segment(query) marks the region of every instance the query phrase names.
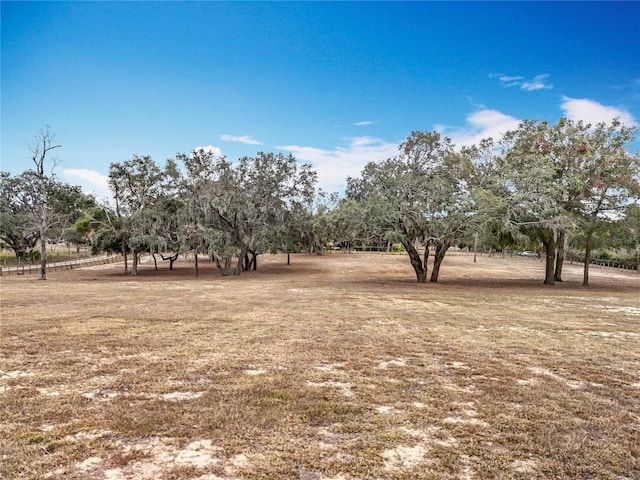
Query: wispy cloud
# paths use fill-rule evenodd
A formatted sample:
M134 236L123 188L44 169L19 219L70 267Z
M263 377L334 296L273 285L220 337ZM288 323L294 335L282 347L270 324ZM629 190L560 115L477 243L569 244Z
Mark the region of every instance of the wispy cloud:
M377 123L373 121L359 121L361 122L357 122L353 123L353 126L366 126L371 125Z
M262 145L262 143L249 136L234 136L225 134L220 136L220 139L224 141L235 142L253 145Z
M492 109L484 108L471 113L466 116L466 125L463 127L454 127L443 125L436 125L435 129L442 134L450 137L457 147L466 146L477 144L482 140L490 137L496 140L500 139L507 131L516 129L522 121L519 119Z
M108 186L108 177L101 173L93 170L85 169L63 169L62 174L69 183L74 184L79 184L85 193L92 193L99 199L110 199L112 196Z
M552 89L554 86L547 81L550 76L549 74L543 74L537 75L531 79L527 79L522 76L512 76L501 74L490 74L490 78L498 78L501 84L505 87L518 87L522 90L529 91L533 91L547 89Z
M204 150L205 152L209 152L212 153L217 156L222 156L222 151L219 147L211 146L213 145L209 145L205 146L197 146L193 148L193 151Z
M576 99L564 96L563 95L560 107L568 118L575 121L583 121L587 123L595 124L603 122L609 123L615 118L619 118L623 124L630 127L639 126L638 122L631 113L623 109L615 107L603 105L593 100L587 99Z
M367 162L383 160L396 155L398 144L387 142L381 139L367 136L345 138L348 143L347 147L339 147L329 150L306 146L293 145L277 146L277 149L289 151L300 161L311 163L318 174L319 185L323 190L331 192L344 190L346 177L358 177Z
M546 82L549 76L548 74L536 75L533 80L529 81L525 81L522 83L520 88L527 91L534 91L544 89L552 89L553 85Z

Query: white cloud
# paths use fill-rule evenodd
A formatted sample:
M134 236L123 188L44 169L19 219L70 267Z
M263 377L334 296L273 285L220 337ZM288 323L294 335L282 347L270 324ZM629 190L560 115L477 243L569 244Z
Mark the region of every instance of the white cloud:
M548 74L544 74L536 75L533 79L529 80L521 76L511 76L500 74L490 74L490 78L498 78L504 87L518 87L522 90L529 91L533 91L545 89L552 89L553 85L547 82L550 75Z
M331 192L344 190L346 178L349 176L354 177L360 176L363 166L369 162L383 160L395 156L397 152L398 145L373 137L364 136L344 139L349 141L348 147L337 147L332 150L327 150L311 147L295 145L277 146L278 149L289 151L300 161L311 163L318 174L319 185L323 190Z
M366 126L371 125L377 122L371 121L359 121L361 122L357 122L353 123L353 126Z
M466 120L466 126L461 128L451 127L444 125L436 125L435 129L442 134L451 138L454 143L457 147L477 144L483 139L490 137L496 140L500 139L507 131L516 129L521 122L521 120L495 110L483 108L467 115Z
M519 82L523 80L523 77L519 76L515 76L499 75L498 77L502 82L506 83L515 82ZM515 86L518 83L514 83ZM491 75L494 76L496 75Z
M545 83L549 76L548 74L544 74L540 75L536 75L532 81L523 81L520 88L527 91L534 91L544 89L552 89L554 85Z
M85 193L92 193L99 199L110 199L112 196L108 186L108 177L101 173L93 170L85 169L63 169L62 173L71 184L79 184Z
M203 151L208 152L212 153L217 156L222 156L222 150L218 147L217 147L210 145L204 146L206 147L198 146L194 147L192 151L205 150Z
M220 139L224 141L235 142L253 145L262 145L262 143L256 140L249 136L234 136L225 134L220 136Z
M595 101L588 99L576 99L564 96L563 95L560 107L564 112L566 117L571 120L577 121L581 120L586 123L590 123L594 125L602 122L609 123L617 116L624 125L631 127L640 125L628 111L619 108L603 105Z

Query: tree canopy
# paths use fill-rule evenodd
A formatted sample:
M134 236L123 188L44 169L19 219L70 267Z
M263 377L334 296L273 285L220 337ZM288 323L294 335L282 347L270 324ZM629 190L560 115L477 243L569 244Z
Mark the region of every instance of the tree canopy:
M615 122L593 125L561 119L555 124L530 120L496 140L487 138L474 146L461 148L437 132L414 131L400 144L395 157L368 161L359 176L348 178L344 198L317 190L317 174L311 166L299 162L290 154L262 152L232 161L204 148L180 154L160 165L148 155L110 164L109 183L114 203L98 205L78 188L63 184L43 170L46 153L57 146L48 131L43 131L32 149L35 168L16 177L0 172L0 238L21 259L49 237L80 240L90 237L93 251L120 252L134 260L131 274L136 275L139 254L146 252L170 260L170 269L179 254L193 253L196 273L198 254L207 254L223 275L238 275L243 271L257 268L258 255L270 252L322 251L327 243L387 249L398 244L407 252L418 282L437 282L446 252L455 245L468 245L475 239L492 248L530 248L545 254L545 284L562 281L562 266L568 249L582 250L585 262L584 285L588 285L588 268L593 249L601 245L638 250L638 214L640 194L640 155L629 151L638 131ZM433 267L428 277L427 264L433 252Z

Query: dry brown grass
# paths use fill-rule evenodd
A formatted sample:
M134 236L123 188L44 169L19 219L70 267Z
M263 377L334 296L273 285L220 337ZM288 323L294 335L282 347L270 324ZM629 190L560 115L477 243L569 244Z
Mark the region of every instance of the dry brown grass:
M640 274L602 269L591 272L593 287L581 288L579 267L567 266L566 281L554 287L541 286L543 264L537 260L491 258L447 257L438 284L417 285L406 256L354 254L294 257L290 267L283 256L263 256L258 270L233 279L218 277L208 264L197 279L188 263L179 264L175 272L143 265L140 278L123 277L117 265L49 274L46 283L27 276L2 279L2 337L0 375L2 478L57 479L299 479L303 480L556 478L627 479L640 478Z

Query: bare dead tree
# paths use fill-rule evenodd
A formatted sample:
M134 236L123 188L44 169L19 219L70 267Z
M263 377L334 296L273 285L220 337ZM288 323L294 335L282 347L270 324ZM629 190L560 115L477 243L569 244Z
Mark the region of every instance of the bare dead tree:
M32 160L35 166L35 171L39 179L38 186L38 200L35 213L38 218L40 234L41 250L41 259L40 280L46 280L47 248L47 231L50 223L51 211L48 200L49 178L45 172L45 166L48 153L52 150L61 147L55 140L55 136L51 131L49 126L40 129L38 133L28 147L32 155ZM52 159L53 163L51 169L52 173L56 165L56 160Z

